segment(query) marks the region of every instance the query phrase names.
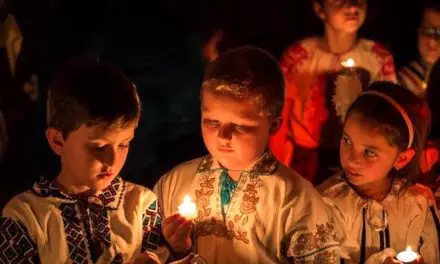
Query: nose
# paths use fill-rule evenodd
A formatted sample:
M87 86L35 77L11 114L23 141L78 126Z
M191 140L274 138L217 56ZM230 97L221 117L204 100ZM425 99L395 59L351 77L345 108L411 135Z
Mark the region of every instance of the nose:
M222 141L229 141L232 139L233 129L233 125L231 124L227 124L220 126L220 127L218 131L218 139L220 139Z
M356 169L360 167L361 164L360 159L361 154L358 154L356 151L352 150L351 150L347 157L347 166L352 169Z
M111 167L116 163L117 155L117 150L111 147L108 147L104 152L101 161L103 164L109 167Z

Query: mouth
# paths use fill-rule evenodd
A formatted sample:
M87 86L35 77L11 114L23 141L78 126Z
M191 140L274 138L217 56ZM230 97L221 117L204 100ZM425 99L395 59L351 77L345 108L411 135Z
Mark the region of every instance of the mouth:
M350 176L354 177L358 177L362 176L362 175L355 171L351 170L347 169L349 170L346 170L346 173Z
M234 152L235 151L231 148L223 147L218 147L217 149L219 152L228 153Z
M111 172L103 172L99 174L98 173L98 178L103 179L107 179L112 177L113 175L113 173Z

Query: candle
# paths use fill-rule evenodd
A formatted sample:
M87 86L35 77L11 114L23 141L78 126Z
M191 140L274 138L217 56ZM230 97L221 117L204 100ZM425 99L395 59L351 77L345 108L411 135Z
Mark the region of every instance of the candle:
M416 252L412 251L412 249L409 245L406 250L401 252L397 255L397 259L402 262L405 263L411 263L417 259L418 258L418 254Z
M197 218L197 211L196 204L194 203L189 195L186 195L184 198L182 203L178 206L179 214L188 220L192 220L196 218Z
M341 62L341 65L346 68L351 68L355 67L355 62L352 58L348 58L347 60Z

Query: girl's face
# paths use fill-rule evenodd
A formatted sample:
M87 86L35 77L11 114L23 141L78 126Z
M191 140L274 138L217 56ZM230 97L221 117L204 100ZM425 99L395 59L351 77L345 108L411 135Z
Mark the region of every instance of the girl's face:
M348 33L349 34L356 33L365 21L367 7L366 0L323 0L322 4L315 4L315 10L318 15L324 22L328 26L340 32Z
M373 125L361 114L354 112L349 114L345 123L343 134L340 144L340 159L341 165L349 182L355 186L360 187L373 186L378 187L382 184L389 184L388 175L393 167L397 169L403 168L413 157L408 153L413 150L402 151L395 145L391 145L383 133Z

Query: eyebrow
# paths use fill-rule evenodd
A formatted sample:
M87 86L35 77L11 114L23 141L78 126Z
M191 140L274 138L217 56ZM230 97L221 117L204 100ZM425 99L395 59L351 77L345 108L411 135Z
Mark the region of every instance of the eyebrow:
M373 145L362 145L366 148L375 150L380 151L381 151L381 148L377 146ZM343 136L344 136L348 137L352 142L352 139L344 130L343 132Z

